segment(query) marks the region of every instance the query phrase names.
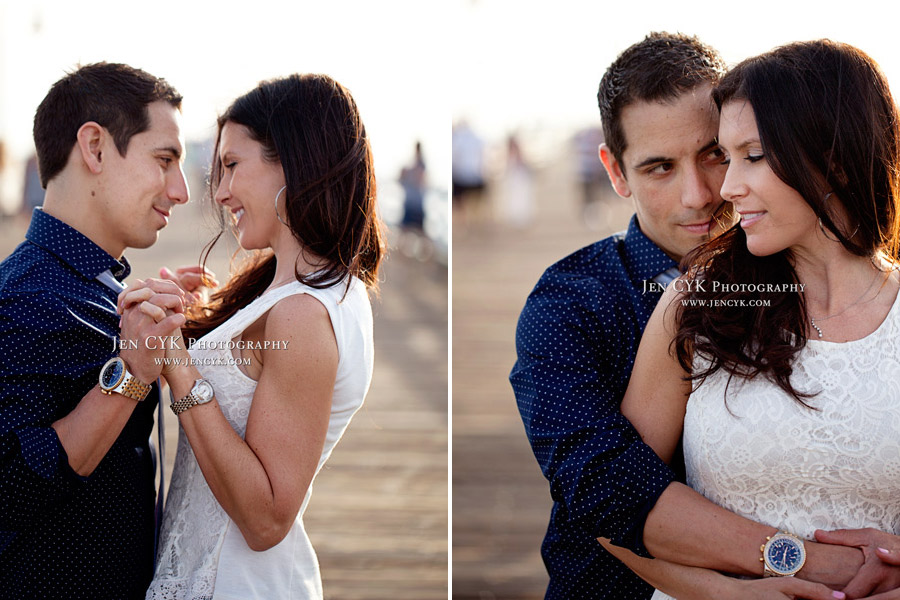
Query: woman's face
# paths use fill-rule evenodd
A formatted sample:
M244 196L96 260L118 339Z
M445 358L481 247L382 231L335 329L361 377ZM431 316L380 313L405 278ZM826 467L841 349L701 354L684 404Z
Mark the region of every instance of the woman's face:
M276 218L275 199L286 180L280 163L267 161L264 156L263 145L251 138L246 127L232 122L226 122L221 131L218 159L221 163L223 176L216 191L215 200L225 206L230 212L241 247L248 250L273 247L278 236L288 229ZM278 201L278 212L285 220L285 193L281 192Z
M719 126L719 141L728 166L721 192L722 198L733 203L734 209L740 216L740 224L746 234L748 250L756 256L767 256L788 248L813 252L822 243L822 237L818 235L817 216L800 194L781 180L771 169L763 153L754 112L748 101L734 100L723 105Z

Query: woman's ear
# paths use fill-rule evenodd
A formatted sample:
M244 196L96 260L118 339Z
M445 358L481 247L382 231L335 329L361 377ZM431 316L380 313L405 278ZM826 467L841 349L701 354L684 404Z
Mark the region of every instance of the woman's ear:
M615 157L609 147L604 143L599 146L599 157L607 172L611 182L617 194L623 198L629 198L632 194L621 164Z
M90 172L94 174L98 174L102 172L103 151L105 139L109 134L104 128L94 121L90 121L83 124L79 129L76 136L76 144L83 162Z

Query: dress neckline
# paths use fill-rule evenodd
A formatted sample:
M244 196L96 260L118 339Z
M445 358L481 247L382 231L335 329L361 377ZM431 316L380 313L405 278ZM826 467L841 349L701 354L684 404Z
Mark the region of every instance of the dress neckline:
M900 304L900 290L898 290L889 310L880 324L871 332L861 338L840 342L808 338L807 342L822 349L832 347L844 347L855 344L864 343L874 338L880 334L882 330L888 327L892 319Z

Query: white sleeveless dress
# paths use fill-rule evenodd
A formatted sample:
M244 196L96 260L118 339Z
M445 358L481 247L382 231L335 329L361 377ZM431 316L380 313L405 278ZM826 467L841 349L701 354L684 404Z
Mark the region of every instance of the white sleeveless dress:
M840 344L811 338L796 359L791 382L798 391L821 392L806 402L819 410L805 408L767 379L745 380L733 377L725 401L726 373L720 369L690 396L686 410L683 442L688 484L711 501L749 519L813 540L815 529L862 528L869 527L900 535L900 334L900 294L879 328L863 339ZM652 600L671 598L657 590Z
M304 528L302 517L310 499L312 484L308 489L297 517L285 539L269 550L257 553L249 548L239 530L215 499L203 476L183 429L179 428L178 447L162 527L156 572L146 596L147 600L181 600L322 599L322 588L317 559ZM198 371L213 384L216 398L226 418L240 436L244 436L256 382L245 375L232 360L232 350L220 347L231 340L239 340L244 330L280 300L290 295L305 293L317 298L328 310L339 351L339 360L326 441L316 469L317 474L363 401L371 380L373 367L372 314L365 286L355 277L344 299L345 282L320 290L294 282L272 290L253 301L220 326L196 342L189 351L192 357L214 365L197 364Z

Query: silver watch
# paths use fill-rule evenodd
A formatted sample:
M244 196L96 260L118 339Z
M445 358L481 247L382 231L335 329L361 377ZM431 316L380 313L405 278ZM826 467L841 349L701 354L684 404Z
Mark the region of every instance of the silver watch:
M194 383L189 393L181 399L173 401L170 406L174 414L178 415L192 407L210 402L213 398L214 394L214 390L210 382L204 379L197 379Z

